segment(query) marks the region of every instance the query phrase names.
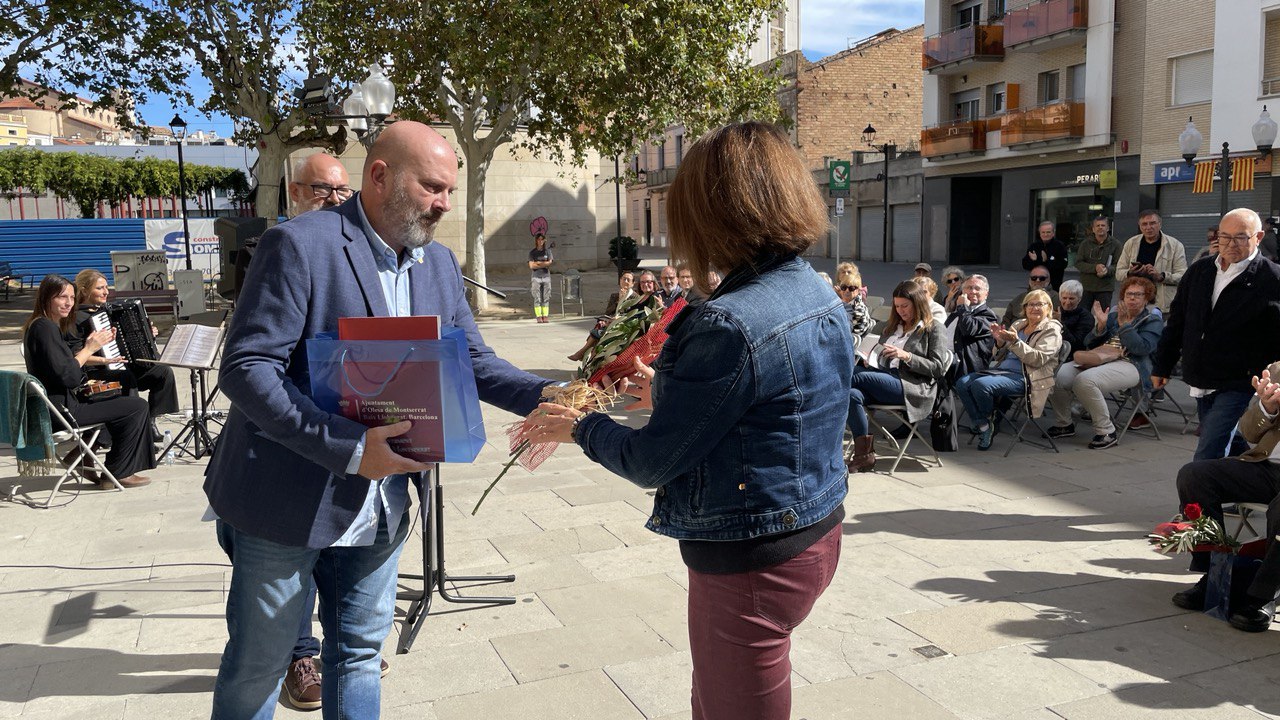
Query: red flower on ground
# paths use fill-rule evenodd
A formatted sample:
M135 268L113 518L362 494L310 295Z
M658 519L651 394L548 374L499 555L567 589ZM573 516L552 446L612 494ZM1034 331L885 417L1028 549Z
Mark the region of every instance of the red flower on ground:
M1196 503L1190 503L1184 507L1183 514L1187 521L1194 521L1200 518L1203 514L1201 506Z

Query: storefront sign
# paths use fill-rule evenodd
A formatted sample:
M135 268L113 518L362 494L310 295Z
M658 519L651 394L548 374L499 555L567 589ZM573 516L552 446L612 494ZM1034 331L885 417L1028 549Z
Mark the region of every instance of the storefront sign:
M1155 183L1160 184L1190 182L1194 180L1195 171L1194 166L1180 160L1155 165Z
M1099 188L1104 190L1109 189L1113 190L1117 188L1117 170L1111 169L1099 171Z
M1099 183L1100 175L1096 173L1094 174L1081 174L1076 176L1073 180L1069 180L1063 183L1065 185L1095 185Z

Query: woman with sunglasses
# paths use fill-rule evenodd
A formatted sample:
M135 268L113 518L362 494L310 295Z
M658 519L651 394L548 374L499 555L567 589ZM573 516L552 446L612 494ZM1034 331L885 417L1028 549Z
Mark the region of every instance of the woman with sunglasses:
M835 290L842 302L849 319L850 328L855 346L873 329L874 323L863 297L860 271L853 262L843 262L836 267Z
M966 277L962 268L955 266L947 266L942 270L943 286L940 292L941 297L938 301L943 305L948 315L956 309L957 302L962 295L962 287Z

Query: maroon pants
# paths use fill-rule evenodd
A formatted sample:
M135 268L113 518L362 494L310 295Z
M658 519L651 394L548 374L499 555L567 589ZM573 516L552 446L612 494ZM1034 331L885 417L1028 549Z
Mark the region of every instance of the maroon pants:
M735 574L705 574L689 569L689 600L688 621L693 667L692 700L692 720L788 720L791 706L790 634L808 615L817 599L829 585L838 565L842 531L839 525L793 559L761 570Z

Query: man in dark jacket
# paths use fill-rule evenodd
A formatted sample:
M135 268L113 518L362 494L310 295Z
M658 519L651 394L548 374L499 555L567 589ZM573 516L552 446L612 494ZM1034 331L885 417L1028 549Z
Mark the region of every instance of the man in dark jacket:
M1068 251L1064 244L1055 238L1056 232L1052 221L1043 221L1038 228L1038 239L1033 240L1022 260L1023 269L1029 271L1038 266L1044 265L1049 271L1051 288L1057 291L1061 286L1067 265Z
M1265 258L1258 249L1263 235L1262 222L1257 213L1244 207L1227 213L1219 224L1219 254L1209 262L1195 263L1183 276L1166 318L1166 326L1154 357L1152 383L1157 390L1165 384L1181 358L1184 378L1196 400L1200 423L1200 439L1193 459L1204 460L1238 454L1244 447L1228 452L1228 438L1254 393L1250 380L1280 355L1280 267Z
M1103 310L1108 310L1111 305L1115 287L1115 262L1121 250L1120 243L1111 236L1109 219L1100 215L1091 222L1092 237L1083 240L1078 246L1075 265L1080 273L1080 283L1083 289L1079 304L1089 314L1094 302L1098 302ZM1060 292L1064 289L1058 286Z
M948 376L949 381L953 382L958 378L970 373L985 369L990 365L994 343L990 325L998 321L995 314L986 304L989 292L989 282L983 275L975 274L965 279L954 310L946 320L946 332L951 336L955 359Z

